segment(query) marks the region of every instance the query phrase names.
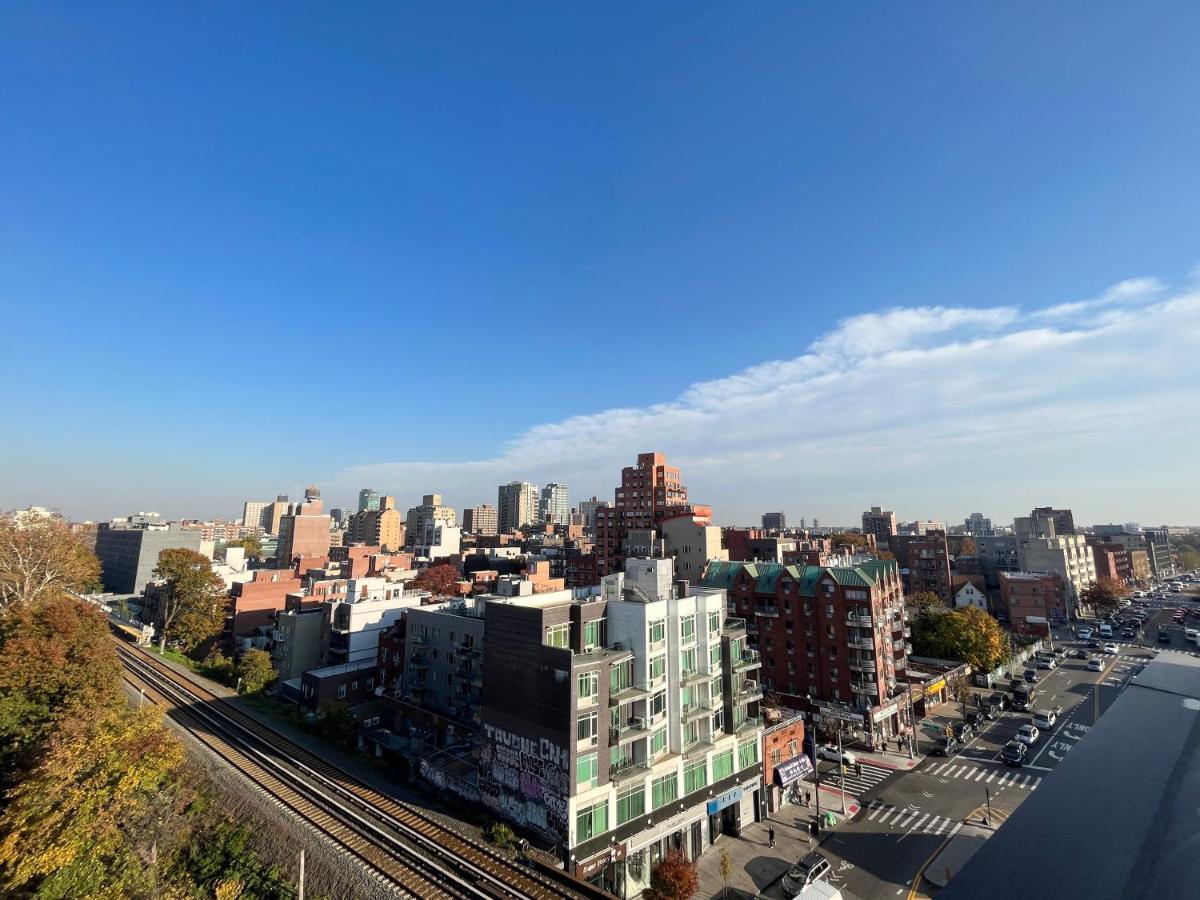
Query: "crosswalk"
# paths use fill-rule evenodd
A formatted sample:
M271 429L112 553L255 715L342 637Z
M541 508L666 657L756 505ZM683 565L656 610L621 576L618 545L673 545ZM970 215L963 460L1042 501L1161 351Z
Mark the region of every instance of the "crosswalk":
M954 762L948 762L935 765L925 771L928 775L943 778L953 778L998 787L1013 787L1033 791L1042 783L1042 777L1023 773L1019 770L1003 769L965 765Z
M860 797L889 777L895 774L896 770L867 763L862 763L862 776L857 775L853 767L848 767L844 776L846 791L856 797ZM828 772L822 772L821 778L822 786L833 789L839 785L835 768Z
M938 836L951 827L951 817L935 815L910 806L904 807L897 807L892 804L873 799L863 811L864 819L883 825L893 826L911 833L920 833Z

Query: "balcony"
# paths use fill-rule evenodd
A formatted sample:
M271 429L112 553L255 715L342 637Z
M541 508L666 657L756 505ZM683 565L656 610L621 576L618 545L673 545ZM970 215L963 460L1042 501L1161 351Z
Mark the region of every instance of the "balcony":
M680 682L682 686L690 686L705 683L710 679L711 675L698 669L690 669L681 671Z
M873 627L873 620L871 616L855 615L851 614L846 616L845 623L848 626L865 628L869 628Z
M640 717L631 717L618 727L609 729L610 735L610 743L615 744L625 743L643 738L650 734L650 729L645 720Z
M763 692L760 681L752 680L746 680L743 684L741 688L734 696L735 701L739 703L744 703L757 701L763 699Z
M875 697L879 695L878 685L873 682L851 682L851 689L855 694L867 695Z
M457 651L465 656L477 658L481 655L481 649L478 645L468 644L464 642L458 642L456 646Z
M749 634L758 635L760 630L757 621L750 621L745 627L745 632Z
M736 725L734 733L740 736L755 731L761 727L762 721L760 717L748 717Z
M630 781L636 778L643 777L650 771L649 765L644 761L628 761L610 766L609 775L610 780L616 784Z
M413 635L406 638L408 643L419 646L428 645L428 638L423 635Z
M682 746L684 758L692 758L700 756L714 749L713 742L703 737Z
M726 617L722 626L722 631L727 634L735 634L743 629L748 628L750 623L746 620L738 617ZM726 611L733 614L736 609L730 608Z
M640 685L629 685L616 692L609 692L608 702L610 706L615 706L637 700L644 699L649 695L650 691L646 688Z
M894 652L911 652L911 645L907 644L905 640L897 638L892 640L892 647Z
M778 618L780 613L779 607L772 605L761 604L755 606L754 611L756 616L772 618Z
M875 646L874 640L869 638L851 638L846 641L847 646L854 649L875 651Z
M707 716L710 712L704 703L695 703L681 708L680 717L681 723L686 724L690 722Z
M877 667L874 660L857 659L851 659L848 664L851 671L867 673L873 673L877 671Z
M761 666L761 658L759 652L755 650L745 649L742 654L741 657L733 661L733 671L738 672Z

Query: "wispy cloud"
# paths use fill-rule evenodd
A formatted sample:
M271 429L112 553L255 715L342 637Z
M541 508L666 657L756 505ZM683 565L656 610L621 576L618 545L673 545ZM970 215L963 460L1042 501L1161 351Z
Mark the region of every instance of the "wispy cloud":
M374 462L341 472L334 481L348 489L367 483L406 495L439 489L464 503L488 500L499 482L516 478L568 480L575 496L594 491L609 495L620 470L639 450L662 449L684 467L696 499L713 503L724 520L747 520L752 511L767 505L812 503L812 498L886 480L898 493L920 484L931 497L947 486L928 481L931 468L963 469L965 459L978 465L977 486L1019 481L1033 467L1106 468L1105 457L1171 409L1200 410L1200 380L1195 377L1195 352L1200 346L1200 290L1194 284L1174 293L1154 277L1123 280L1095 298L1035 309L943 307L897 308L845 319L794 358L765 362L723 378L694 384L665 402L604 410L540 424L515 435L487 458L474 460ZM851 509L863 502L854 496L841 502ZM1193 413L1184 427L1196 431Z

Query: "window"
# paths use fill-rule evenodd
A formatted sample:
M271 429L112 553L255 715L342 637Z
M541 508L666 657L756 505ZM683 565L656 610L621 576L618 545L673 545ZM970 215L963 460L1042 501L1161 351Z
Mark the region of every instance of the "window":
M666 674L666 654L661 654L650 659L649 664L649 680L652 682L662 679Z
M731 749L712 757L712 776L714 783L728 777L733 774L733 750Z
M667 743L667 730L664 726L653 733L650 740L650 751L651 755L655 755L665 750Z
M684 725L682 735L682 740L685 747L689 747L699 741L700 736L699 721L694 720Z
M678 783L678 775L673 773L656 779L652 783L652 809L657 809L677 799Z
M578 758L577 765L577 785L581 787L596 787L598 783L599 766L598 761L598 754L592 753Z
M645 788L643 783L617 794L617 825L622 824L645 814Z
M665 642L665 619L662 619L649 622L649 642L652 648Z
M714 736L720 734L723 730L723 709L717 709L711 719L711 731Z
M567 648L569 645L569 623L564 623L559 625L549 626L546 629L545 644L554 647Z
M712 611L708 613L708 632L710 639L716 635L719 631L721 626L721 614L717 611Z
M719 668L721 663L721 645L717 643L711 646L710 651L710 668Z
M576 827L576 839L581 842L597 836L608 830L608 805L606 800L577 812Z
M706 761L701 759L684 767L684 785L685 795L689 794L706 786L707 784L707 772Z
M751 766L758 762L758 743L756 739L752 738L738 744L738 768L741 770Z
M598 671L579 672L578 679L578 705L582 707L596 703L598 696Z
M351 682L350 689L352 691L358 691L358 682L359 681L355 680Z
M649 713L652 719L666 712L667 706L666 695L666 691L664 690L655 694L650 698L649 705Z
M598 717L597 713L593 712L577 719L577 741L582 742L587 742L593 745L597 742L598 728Z
M693 647L681 652L680 657L680 662L681 672L686 674L698 671L698 660L696 647Z
M583 648L585 651L594 649L600 646L600 622L598 619L583 623Z
M610 695L618 693L631 685L632 681L632 662L628 662L613 666L610 670Z
M336 694L339 699L346 697L346 693L347 691L345 683L338 685Z
M780 748L775 748L770 751L770 759L772 766L778 766L782 760L782 752Z
M825 618L832 618L834 615L834 608L833 604L826 604L825 609Z
M692 643L695 639L695 614L680 617L680 635L682 643Z

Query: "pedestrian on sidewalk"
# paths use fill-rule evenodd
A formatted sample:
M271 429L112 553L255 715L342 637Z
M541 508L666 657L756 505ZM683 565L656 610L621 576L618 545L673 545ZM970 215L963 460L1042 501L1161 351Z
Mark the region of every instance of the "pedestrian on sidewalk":
M812 798L812 794L810 790L805 790L805 805L806 807L811 805Z
M770 848L775 848L775 832L773 826L768 826L768 843Z
M861 762L855 762L855 771L856 777L862 777L863 769Z

